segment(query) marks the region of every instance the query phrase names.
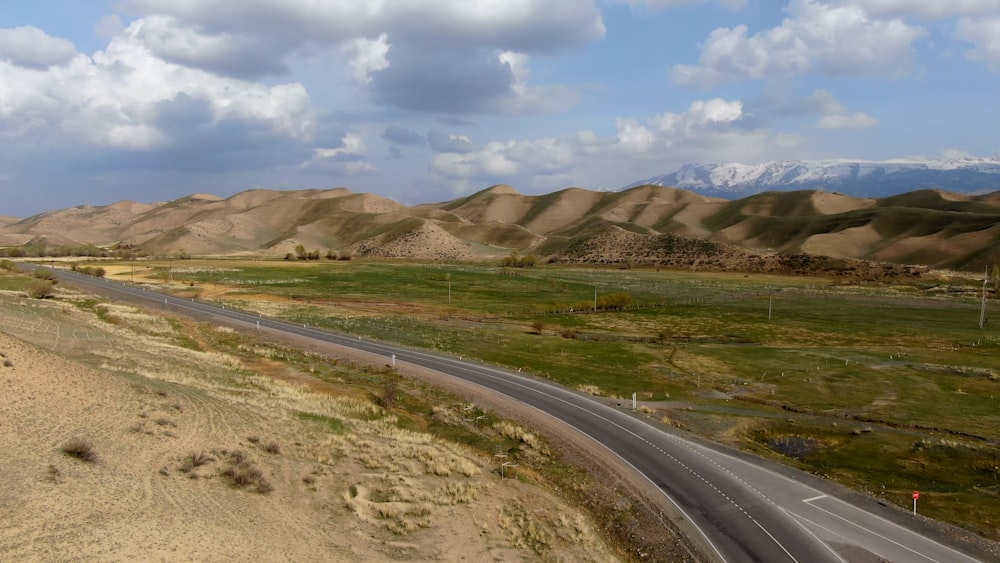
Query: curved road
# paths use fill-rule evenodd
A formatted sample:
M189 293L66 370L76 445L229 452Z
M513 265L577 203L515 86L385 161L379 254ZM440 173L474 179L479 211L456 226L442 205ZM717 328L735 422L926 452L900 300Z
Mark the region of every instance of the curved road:
M520 401L562 421L595 440L642 474L674 504L700 533L711 555L726 562L758 561L767 563L845 561L832 546L854 546L850 552L857 554L858 547L883 560L901 562L951 563L972 562L976 559L816 489L800 481L737 457L651 426L623 412L549 382L524 377L510 371L447 356L359 338L235 310L203 302L169 296L145 289L58 269L54 273L65 282L116 298L221 322L298 336L351 348L408 363L458 378Z

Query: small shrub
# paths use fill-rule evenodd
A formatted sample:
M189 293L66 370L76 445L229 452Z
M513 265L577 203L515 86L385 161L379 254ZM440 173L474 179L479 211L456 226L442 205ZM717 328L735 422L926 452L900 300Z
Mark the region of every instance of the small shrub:
M188 473L199 467L206 465L214 460L214 458L204 452L190 453L183 459L179 470L184 473Z
M57 284L55 273L50 270L45 268L40 268L34 271L34 277L38 279L50 281Z
M237 450L229 454L229 465L221 470L220 474L228 479L234 486L244 489L251 489L261 494L266 494L272 491L273 488L264 475L262 470L241 451Z
M31 297L38 299L45 299L51 297L54 293L54 285L52 281L41 279L34 281L29 288L28 293Z
M264 451L271 454L279 454L281 451L280 445L277 443L272 441L265 445L263 448Z
M60 447L60 451L69 456L87 462L96 462L98 458L97 454L92 444L88 441L81 438L72 438Z
M256 465L248 464L230 465L222 471L222 475L230 479L233 485L242 488L253 489L263 494L271 491L272 487L267 481L262 471Z

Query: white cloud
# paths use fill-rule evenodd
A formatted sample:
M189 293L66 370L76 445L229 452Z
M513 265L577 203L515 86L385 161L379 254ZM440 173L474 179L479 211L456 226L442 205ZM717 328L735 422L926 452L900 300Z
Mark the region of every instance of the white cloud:
M434 155L432 162L432 170L446 178L453 180L488 179L502 180L525 174L532 176L558 174L563 172L576 161L571 146L560 140L552 138L544 139L500 141L489 142L477 151L466 153L439 153Z
M967 52L967 57L972 60L986 62L992 70L1000 72L1000 18L988 19L981 19L961 18L955 29L955 36L976 46Z
M741 101L728 101L717 98L706 101L698 100L692 103L687 112L681 114L671 113L665 113L657 116L652 119L660 132L676 135L688 135L717 124L729 124L740 120L743 116L743 105Z
M448 48L457 48L487 45L498 49L532 52L547 52L585 43L603 37L605 30L600 12L592 0L518 0L503 2L492 0L412 0L396 2L350 0L322 3L314 0L217 0L210 2L195 0L125 0L119 4L126 10L141 15L159 14L172 16L190 23L194 27L219 33L242 33L278 37L290 49L311 42L334 45L359 37L373 37L385 32L396 41Z
M642 6L656 10L702 3L710 0L619 0L631 6ZM731 9L736 9L745 7L748 0L715 0L720 4Z
M431 129L427 135L427 141L432 151L442 153L452 153L465 154L473 151L475 147L470 137L463 135L447 134L435 129Z
M273 56L277 50L274 40L268 36L255 37L248 34L223 32L210 34L196 27L170 16L152 14L129 26L135 38L159 58L172 63L225 75L250 78L268 74L278 75L287 73L287 68L282 58Z
M371 74L388 68L389 62L386 57L391 46L388 41L388 36L383 32L377 39L371 40L364 38L355 39L349 43L349 48L354 54L349 63L353 70L354 77L357 82L364 85L368 84L372 81Z
M580 47L605 35L605 26L595 0L409 0L405 2L318 2L311 0L217 0L209 3L186 0L125 0L120 6L151 21L143 40L156 55L168 61L225 75L246 78L284 75L296 59L323 53L338 53L356 81L367 86L374 102L417 111L440 113L486 113L516 115L560 111L574 103L577 95L564 85L528 84L528 56L545 56Z
M68 40L50 36L40 29L32 26L23 26L14 28L0 29L0 61L7 61L12 64L23 67L42 69L49 67L69 63L77 54L74 45Z
M161 114L165 107L181 98L200 101L208 108L208 115L203 117L210 126L224 121L255 123L288 138L309 140L315 125L315 111L304 87L296 82L271 86L218 76L208 72L164 61L153 54L142 37L146 21L138 20L91 58L78 54L61 64L39 71L0 61L0 118L6 127L23 132L36 131L51 142L64 141L131 150L147 150L168 145L177 140L170 136L186 134L178 127L168 134L160 122Z
M1000 13L1000 4L995 0L840 0L844 4L848 4L860 7L870 14L879 17L920 17L934 19L940 19L958 16L986 15Z
M625 119L620 118L616 120L617 138L617 147L628 153L644 153L649 151L656 143L656 136L650 129L640 124L637 120L629 118Z
M470 186L501 182L544 187L557 187L557 182L575 182L584 186L595 186L614 171L632 170L658 162L714 161L719 159L752 160L772 146L792 147L802 141L796 137L776 134L768 130L744 128L742 122L746 116L741 102L719 99L693 101L686 112L657 114L644 122L631 118L616 119L614 137L603 137L586 130L563 137L486 143L481 149L465 153L451 152L434 154L432 170L459 190Z
M849 129L868 128L877 125L878 121L874 118L863 112L856 112L852 114L833 114L825 116L817 123L819 127L825 129Z
M869 74L897 74L908 66L913 42L924 35L924 30L897 19L885 20L871 19L861 7L849 5L828 5L815 0L791 0L788 10L789 15L780 26L751 35L746 25L713 30L704 44L698 65L676 65L671 73L676 84L699 88L711 88L730 81L795 76L815 70L832 75Z
M373 173L378 170L364 158L367 154L367 145L358 133L348 132L341 138L341 146L333 148L313 148L313 158L301 164L299 168L325 173L332 173L347 176L360 176Z
M362 137L353 133L348 133L342 139L342 146L335 148L317 148L313 150L317 159L338 159L347 157L349 158L363 155L367 152L367 148Z
M342 167L342 173L348 176L358 176L365 175L377 172L377 168L368 162L361 160L356 161L345 162Z

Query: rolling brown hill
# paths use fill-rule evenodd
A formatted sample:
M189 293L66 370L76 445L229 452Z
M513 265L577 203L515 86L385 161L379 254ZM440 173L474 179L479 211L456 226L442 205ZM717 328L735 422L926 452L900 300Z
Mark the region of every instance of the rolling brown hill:
M511 186L497 185L457 200L409 207L376 195L355 193L347 189L279 191L254 189L226 198L197 194L159 204L121 202L106 206L83 206L44 213L24 220L5 218L0 222L0 245L18 245L44 240L50 245L94 244L99 246L126 243L156 256L181 251L196 255L249 254L283 256L300 246L324 254L448 260L493 260L515 251L556 262L604 262L754 271L865 271L858 260L975 270L1000 262L1000 192L975 197L927 189L881 199L853 197L821 191L769 192L734 201L706 197L684 190L647 185L615 193L570 188L543 195L523 195Z

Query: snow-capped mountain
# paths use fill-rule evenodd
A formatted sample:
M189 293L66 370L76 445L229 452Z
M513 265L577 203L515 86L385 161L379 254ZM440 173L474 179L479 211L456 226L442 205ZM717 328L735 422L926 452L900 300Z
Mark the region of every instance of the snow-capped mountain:
M1000 159L980 158L959 158L957 159L917 161L913 160L863 161L855 160L771 161L755 165L735 164L688 164L671 173L650 178L630 184L622 189L648 184L682 188L706 195L731 199L740 198L766 191L813 190L834 191L858 197L882 197L922 189L938 189L959 193L985 193L1000 190Z

